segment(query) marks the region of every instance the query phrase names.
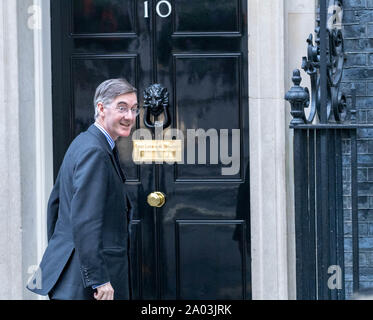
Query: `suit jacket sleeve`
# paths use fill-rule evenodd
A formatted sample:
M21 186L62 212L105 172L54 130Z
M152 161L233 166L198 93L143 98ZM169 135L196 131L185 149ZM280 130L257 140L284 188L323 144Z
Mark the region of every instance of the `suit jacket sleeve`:
M85 287L89 287L102 284L110 281L107 267L102 253L103 245L102 241L103 237L103 225L105 210L105 205L107 201L107 197L110 196L109 189L109 168L108 158L101 149L91 149L84 152L82 156L78 160L74 171L73 180L73 184L74 192L71 204L71 219L75 249L78 255Z
M47 233L48 243L53 235L56 223L58 217L59 205L59 196L60 176L58 175L56 182L53 188L48 202L47 213Z

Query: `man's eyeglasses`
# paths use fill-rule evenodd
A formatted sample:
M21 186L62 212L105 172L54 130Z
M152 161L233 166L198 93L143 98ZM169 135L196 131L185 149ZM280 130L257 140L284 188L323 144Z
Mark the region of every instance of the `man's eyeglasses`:
M133 116L138 116L140 112L140 109L137 107L131 108L131 109L126 107L120 106L119 106L114 109L118 112L123 115L128 115L130 111L131 112Z

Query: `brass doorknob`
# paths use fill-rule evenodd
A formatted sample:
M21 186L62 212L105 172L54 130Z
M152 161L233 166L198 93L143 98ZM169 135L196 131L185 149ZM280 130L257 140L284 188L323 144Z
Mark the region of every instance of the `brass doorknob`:
M147 200L148 204L153 207L158 207L158 208L162 207L165 203L166 198L165 196L162 192L158 192L158 191L156 192L152 192L152 193L148 195Z

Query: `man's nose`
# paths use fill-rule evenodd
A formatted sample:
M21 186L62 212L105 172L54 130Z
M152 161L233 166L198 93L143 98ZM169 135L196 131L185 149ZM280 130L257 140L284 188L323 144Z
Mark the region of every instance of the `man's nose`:
M129 110L125 116L125 117L127 120L131 120L134 121L132 120L136 117L135 116L131 110Z

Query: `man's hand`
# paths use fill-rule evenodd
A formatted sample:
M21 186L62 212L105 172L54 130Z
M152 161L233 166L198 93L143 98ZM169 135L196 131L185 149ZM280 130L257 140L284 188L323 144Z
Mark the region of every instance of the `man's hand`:
M94 298L97 300L114 300L114 290L109 282L106 284L97 288L97 292L94 293Z

